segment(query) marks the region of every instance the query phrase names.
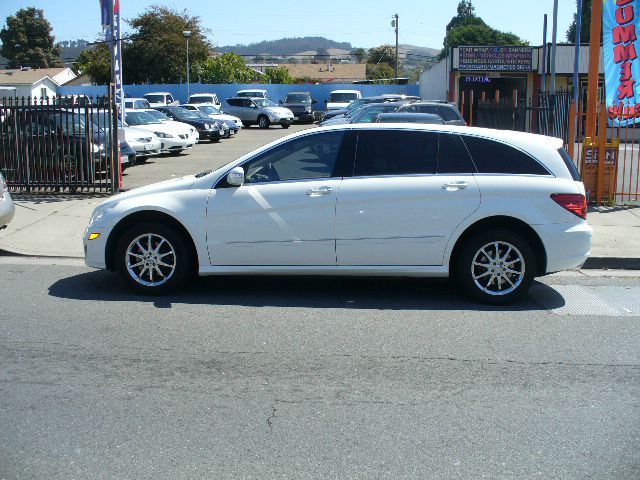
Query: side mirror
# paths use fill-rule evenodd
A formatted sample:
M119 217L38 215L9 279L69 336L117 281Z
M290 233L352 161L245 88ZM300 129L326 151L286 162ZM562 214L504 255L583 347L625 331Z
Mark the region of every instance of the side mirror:
M227 183L232 186L240 186L245 182L244 169L241 167L235 167L227 174Z

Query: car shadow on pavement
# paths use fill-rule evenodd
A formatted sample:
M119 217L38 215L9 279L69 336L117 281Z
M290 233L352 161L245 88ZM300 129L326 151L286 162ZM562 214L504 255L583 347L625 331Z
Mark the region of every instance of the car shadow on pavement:
M465 310L490 311L538 311L559 308L565 305L565 300L555 289L536 281L531 289L537 294L525 296L522 300L503 306L492 306L475 303L460 292L455 284L447 279L421 278L346 277L254 276L215 276L198 278L191 285L177 293L164 296L143 296L127 290L123 281L115 274L103 271L94 271L66 278L58 281L49 287L49 294L59 298L113 302L135 301L152 303L158 308L171 308L172 304L187 304L233 306L268 307L343 308L389 310ZM543 304L535 300L544 296Z

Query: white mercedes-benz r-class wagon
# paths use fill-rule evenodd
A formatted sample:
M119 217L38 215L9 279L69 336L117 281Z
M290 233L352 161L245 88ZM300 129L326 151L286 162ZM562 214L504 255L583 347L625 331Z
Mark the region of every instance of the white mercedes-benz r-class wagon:
M195 275L252 274L418 276L452 276L466 293L485 303L507 303L525 294L536 276L583 265L590 251L592 231L586 220L587 205L584 186L560 139L518 132L440 125L398 124L352 124L301 131L260 148L219 169L147 186L114 196L95 208L84 238L87 265L121 272L125 281L142 293L161 294L182 286Z

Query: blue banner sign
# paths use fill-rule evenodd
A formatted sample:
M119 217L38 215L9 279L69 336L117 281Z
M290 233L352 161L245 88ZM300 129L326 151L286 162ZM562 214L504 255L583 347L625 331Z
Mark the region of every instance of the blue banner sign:
M640 0L603 0L603 48L606 100L610 125L619 126L631 125L640 121L640 62L637 51L637 28L640 12Z

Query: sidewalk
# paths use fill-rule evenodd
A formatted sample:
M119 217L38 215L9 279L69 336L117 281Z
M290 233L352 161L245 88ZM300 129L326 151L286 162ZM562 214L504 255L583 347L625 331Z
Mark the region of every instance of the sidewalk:
M0 253L21 255L84 258L82 237L94 207L108 197L104 195L29 195L21 194L13 196L16 207L15 217L5 230L0 231ZM607 269L640 270L640 207L594 207L589 210L588 220L594 231L592 252L583 269Z

